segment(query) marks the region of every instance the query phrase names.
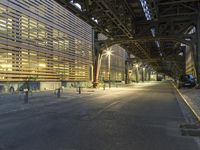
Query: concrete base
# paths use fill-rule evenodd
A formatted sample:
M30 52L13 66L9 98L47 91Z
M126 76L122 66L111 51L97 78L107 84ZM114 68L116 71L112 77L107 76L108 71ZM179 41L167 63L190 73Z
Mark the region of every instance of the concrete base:
M23 82L0 82L0 93L11 93L19 91L23 91L24 89L28 89L34 91L41 91L50 90L54 90L61 87L62 86L66 88L70 88L85 87L92 87L92 82L88 81L70 81L48 82L30 81L25 81Z
M66 88L73 88L82 87L86 87L87 88L92 87L92 82L90 81L62 81L62 86Z
M36 81L25 81L23 82L0 82L0 93L12 93L18 91L23 91L23 89L30 89L36 91L36 90L40 90L40 83Z

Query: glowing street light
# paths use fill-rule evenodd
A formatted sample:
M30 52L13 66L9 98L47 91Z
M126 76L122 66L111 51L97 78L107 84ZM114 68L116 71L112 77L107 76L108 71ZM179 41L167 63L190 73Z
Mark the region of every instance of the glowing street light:
M109 56L113 53L112 52L111 50L107 50L106 53L107 56Z
M107 48L107 50L101 55L104 56L106 55L108 58L108 75L109 81L108 79L109 83L109 89L111 87L110 78L110 64L111 60L110 62L111 58L112 52L111 48Z
M111 87L110 82L110 59L112 58L110 58L112 54L112 52L111 48L106 48L108 49L104 52L102 56L105 56L105 54L108 58L108 71L109 85L109 89Z

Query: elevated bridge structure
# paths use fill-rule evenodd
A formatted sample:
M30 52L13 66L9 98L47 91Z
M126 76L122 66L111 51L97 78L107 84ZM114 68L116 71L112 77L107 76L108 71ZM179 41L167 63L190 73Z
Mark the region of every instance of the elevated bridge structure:
M184 57L179 54L184 53L185 45L189 46L193 50L195 66L198 82L200 82L200 0L56 0L61 5L75 14L94 27L94 34L95 38L98 33L102 33L108 37L108 39L99 41L96 37L95 44L95 74L94 81L98 83L99 66L103 53L106 48L115 44L120 44L120 46L127 50L128 54L132 54L142 61L143 60L155 69L156 71L175 77L184 72ZM190 33L193 28L194 32Z

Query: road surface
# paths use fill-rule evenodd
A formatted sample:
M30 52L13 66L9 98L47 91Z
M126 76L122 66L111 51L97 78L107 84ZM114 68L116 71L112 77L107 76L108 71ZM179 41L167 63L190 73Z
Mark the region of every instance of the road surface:
M167 82L140 84L138 86L123 88L115 88L86 96L67 100L60 100L56 103L51 104L18 111L0 115L0 150L199 150L198 143L198 138L187 136L182 136L178 125L186 123L176 97L173 87Z

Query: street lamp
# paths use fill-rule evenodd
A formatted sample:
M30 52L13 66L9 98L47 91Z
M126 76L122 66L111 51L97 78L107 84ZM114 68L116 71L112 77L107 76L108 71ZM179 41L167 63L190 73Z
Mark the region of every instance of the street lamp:
M110 62L112 53L111 49L110 49L106 51L106 55L108 56L108 74L109 84L109 88L111 88L110 77Z
M108 75L109 85L109 89L111 87L110 78L110 61L112 53L112 52L111 48L108 49L107 47L107 50L101 55L104 56L106 55L108 58Z

